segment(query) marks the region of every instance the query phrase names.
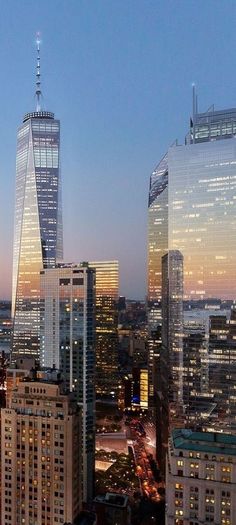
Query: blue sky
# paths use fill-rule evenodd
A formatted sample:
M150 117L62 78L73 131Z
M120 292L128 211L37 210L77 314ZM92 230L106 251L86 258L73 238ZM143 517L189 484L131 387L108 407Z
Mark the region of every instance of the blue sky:
M120 292L132 298L144 298L146 288L146 255L147 201L150 172L175 138L182 142L187 131L191 109L191 83L196 82L200 110L204 110L213 103L219 108L236 106L235 46L236 1L232 0L42 0L1 0L0 31L0 60L1 68L0 101L1 108L0 131L0 297L10 297L12 256L16 134L24 113L35 108L34 77L36 62L35 32L42 31L42 50L41 54L43 102L44 108L53 111L61 121L62 132L61 143L63 191L65 260L114 259L120 260L121 280Z

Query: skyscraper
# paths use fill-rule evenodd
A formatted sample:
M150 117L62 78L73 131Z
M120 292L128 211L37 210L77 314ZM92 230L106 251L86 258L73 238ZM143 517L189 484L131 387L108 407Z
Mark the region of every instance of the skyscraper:
M236 372L236 310L232 307L229 318L225 315L211 315L209 321L209 390L214 396L217 406L217 417L214 426L218 425L219 431L223 425L225 429L230 430L236 433L236 403L235 394Z
M192 365L199 378L198 384L184 390L192 398L187 401L191 404L198 403L200 393L209 396L208 386L208 371L209 351L212 347L209 343L209 316L225 315L229 321L236 295L236 286L234 276L236 257L235 201L236 197L236 109L217 111L213 107L203 114L197 112L194 92L193 116L190 122L190 130L183 145L173 144L151 177L149 196L149 233L148 242L149 264L149 327L152 327L154 311L157 322L162 325L161 304L164 300L161 290L161 263L163 252L169 253L179 251L183 257L183 335L182 348L184 349L183 364L188 367L188 378L192 382L190 369ZM211 403L209 410L201 404L199 422L204 414L212 415L212 406L220 400L211 396L207 398ZM186 363L186 356L190 356L195 347L197 354L195 363ZM229 423L229 412L225 410L225 425L227 420L227 431L232 431L232 419ZM235 413L232 405L236 400L232 395L231 402L231 414ZM157 389L156 396L160 400L163 393ZM214 430L214 415L210 426ZM188 407L184 405L185 414L189 413ZM169 310L169 316L174 318L174 313ZM192 412L199 415L196 406ZM169 352L173 350L169 339ZM200 385L201 392L197 391ZM224 428L223 418L221 422Z
M53 267L57 260L62 259L63 246L62 237L61 185L60 178L60 122L54 118L54 114L41 109L40 58L39 40L37 46L36 105L36 110L25 115L17 136L16 177L14 238L13 257L12 311L13 323L13 346L12 359L15 360L18 355L31 355L39 359L39 312L40 270L44 268Z
M117 306L118 300L119 276L119 266L118 261L94 261L88 263L90 267L96 269L96 372L95 376L97 397L103 397L117 400L119 387L118 366L118 310Z
M82 460L81 477L83 502L92 501L93 496L95 457L95 386L94 382L95 360L95 271L87 266L61 264L54 268L41 270L41 332L40 361L42 366L60 368L68 392L73 392L76 400L81 410L81 427L82 433L81 442Z
M166 252L168 248L168 157L166 153L151 175L150 180L148 207L148 298L150 309L149 317L154 327L161 319L161 302L162 280L162 273L161 269L162 263L162 257Z
M80 417L78 407L63 390L61 381L55 378L55 369L50 377L42 379L35 376L26 378L16 386L10 397L6 408L1 410L1 461L4 466L1 470L1 494L2 510L1 525L26 524L38 523L42 525L72 523L78 516L82 503L80 496L80 478L81 474L80 451Z
M168 389L170 393L169 398L171 405L171 410L172 418L176 419L182 410L183 400L183 255L177 250L172 250L162 257L162 347L166 356L166 363L169 369L168 374L169 380Z
M161 315L162 267L162 258L168 249L168 156L166 154L152 173L150 179L148 206L148 286L147 294L148 304L148 359L149 381L149 408L153 407L154 403L154 386L155 380L154 371L156 366L156 362L159 355L161 343Z

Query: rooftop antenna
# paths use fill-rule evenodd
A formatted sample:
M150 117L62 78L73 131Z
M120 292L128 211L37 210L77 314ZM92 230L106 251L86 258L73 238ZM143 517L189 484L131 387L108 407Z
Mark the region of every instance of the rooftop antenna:
M41 88L40 67L40 45L41 41L40 38L40 34L39 31L36 35L37 55L37 59L36 78L36 93L35 91L36 99L36 111L39 112L41 111L41 99L42 95Z
M195 83L193 83L192 86L192 101L193 109L192 107L193 115L193 123L195 122L196 108L196 92Z
M195 142L195 116L197 112L197 101L196 92L195 83L192 83L192 129L193 134L192 135L192 140L194 144Z

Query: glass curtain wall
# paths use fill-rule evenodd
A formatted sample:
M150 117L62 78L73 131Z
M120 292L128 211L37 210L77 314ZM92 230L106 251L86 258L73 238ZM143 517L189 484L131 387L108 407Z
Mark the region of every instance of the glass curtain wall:
M55 266L56 261L61 259L63 254L62 239L62 222L60 172L60 124L58 120L54 120L54 114L46 112L28 113L24 118L23 124L19 129L17 139L15 214L13 261L12 314L13 320L13 348L12 357L13 361L20 355L30 355L38 359L39 355L39 315L40 273L41 269Z

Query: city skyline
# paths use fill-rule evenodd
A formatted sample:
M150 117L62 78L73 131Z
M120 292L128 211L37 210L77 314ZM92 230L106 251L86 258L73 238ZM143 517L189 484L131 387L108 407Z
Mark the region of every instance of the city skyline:
M92 0L41 0L40 4L26 0L1 0L0 35L1 84L0 168L2 187L0 194L0 372L1 444L0 525L196 525L202 523L234 525L236 486L236 285L235 277L236 195L236 107L234 62L236 1L190 0Z
M34 72L34 31L40 29L42 33L42 57L43 109L53 108L62 121L62 169L66 168L63 184L63 198L65 222L65 260L120 260L121 284L120 293L132 298L144 298L146 291L146 265L143 250L147 233L146 190L149 174L170 144L177 136L182 144L188 125L191 103L191 83L196 80L200 97L200 108L204 109L214 101L217 107L234 107L234 75L230 70L234 41L235 5L230 1L231 15L222 28L221 21L228 9L212 1L189 5L185 0L177 6L172 0L164 3L151 2L147 5L137 1L135 9L130 1L120 10L116 2L94 2L91 7L84 2L70 2L70 10L61 2L56 12L51 5L47 6L47 21L43 15L46 4L43 0L39 6L14 3L14 20L9 21L13 6L3 5L1 41L2 75L8 81L1 84L2 116L5 125L0 132L2 183L4 187L0 200L0 220L5 226L0 233L0 241L5 250L0 262L1 275L0 294L2 298L10 298L11 282L10 262L12 253L13 224L15 131L25 111L34 106L32 91ZM192 39L192 18L202 31ZM18 29L27 17L27 31L22 34ZM214 36L216 31L222 46L216 46ZM213 41L216 64L211 60ZM105 44L112 38L112 51ZM223 37L227 32L227 54ZM169 13L173 13L173 22L169 24ZM178 33L180 21L184 31ZM51 32L52 21L57 30ZM231 75L222 75L226 68ZM166 46L160 46L165 38ZM178 46L178 57L174 52ZM7 52L8 60L3 60Z

